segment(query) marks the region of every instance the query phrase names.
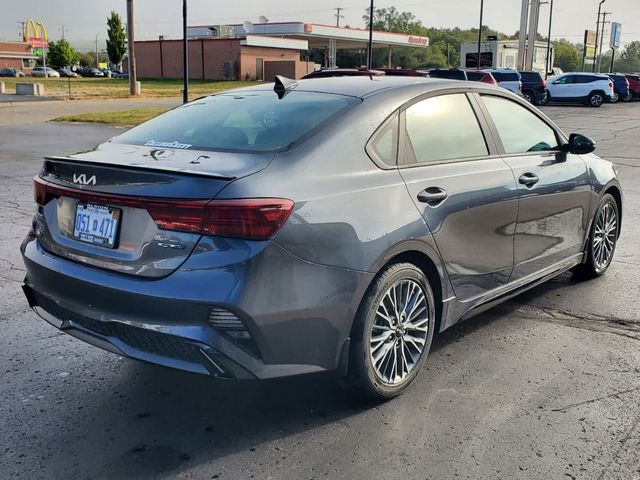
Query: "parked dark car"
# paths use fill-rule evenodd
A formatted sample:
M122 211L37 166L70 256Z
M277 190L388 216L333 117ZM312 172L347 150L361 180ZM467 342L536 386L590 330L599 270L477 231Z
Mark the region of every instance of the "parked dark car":
M629 88L632 99L636 99L640 98L640 74L624 74L629 82Z
M399 394L411 383L426 360L434 334L569 269L587 278L603 274L611 263L620 231L622 196L613 164L594 155L595 143L579 134L566 135L534 106L498 87L446 80L379 76L295 81L278 77L275 85L258 85L197 99L129 130L90 151L64 156L48 155L34 182L37 207L32 229L20 246L26 269L23 289L30 306L45 320L70 335L120 355L219 378L268 378L336 370L366 393L382 400Z
M80 69L79 69L78 73L83 77L103 77L105 76L103 71L97 68L93 67L84 67Z
M546 81L539 72L533 71L518 71L521 77L522 87L522 95L526 100L535 105L543 104L547 93L546 88Z
M129 77L128 73L116 71L113 71L112 74L112 78L123 79L128 79Z
M303 79L332 77L355 76L380 76L385 74L383 71L370 69L346 68L337 68L333 69L325 69L312 72L302 77Z
M609 78L613 81L613 88L614 92L611 96L610 101L612 103L616 103L621 100L627 102L632 100L632 96L630 93L630 83L624 74L612 73L614 74L609 74Z
M497 85L497 81L490 72L482 70L466 70L467 79L470 81L476 81L493 85Z
M24 72L14 68L5 68L0 70L0 77L23 77L25 76Z
M468 80L467 74L465 70L459 69L436 69L438 68L428 70L429 77L434 78L448 79L457 80Z

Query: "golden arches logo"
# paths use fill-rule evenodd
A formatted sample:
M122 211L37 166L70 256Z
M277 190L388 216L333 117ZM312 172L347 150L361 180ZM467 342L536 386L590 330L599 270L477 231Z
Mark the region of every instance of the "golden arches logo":
M26 22L24 35L25 41L31 43L33 48L43 48L48 47L48 39L46 29L42 20L35 21L32 19L30 19Z

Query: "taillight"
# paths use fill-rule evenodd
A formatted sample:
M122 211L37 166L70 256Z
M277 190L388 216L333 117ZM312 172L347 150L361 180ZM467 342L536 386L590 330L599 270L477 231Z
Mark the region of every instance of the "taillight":
M611 82L609 82L609 88L613 88L613 83Z
M547 83L546 79L543 79L543 88L546 88L547 84Z
M36 176L34 180L34 196L37 204L44 205L50 198L65 197L74 198L81 201L107 205L145 209L160 229L255 240L267 240L273 237L287 220L295 203L289 199L271 198L255 198L220 200L198 199L180 199L149 197L134 197L85 191L54 185Z
M206 207L202 234L259 240L266 240L272 238L275 234L287 220L295 204L291 200L275 198L252 198L248 199L212 200Z

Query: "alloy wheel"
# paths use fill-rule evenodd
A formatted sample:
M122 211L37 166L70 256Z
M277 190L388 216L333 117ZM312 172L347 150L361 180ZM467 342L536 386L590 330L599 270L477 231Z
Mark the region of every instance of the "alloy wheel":
M429 312L426 295L421 286L414 280L404 279L393 284L385 293L377 306L371 332L369 349L370 361L379 380L390 385L396 385L403 382L415 368L424 353L427 340L429 325Z
M603 102L603 97L599 94L593 94L591 98L591 105L597 107L599 107Z
M611 95L610 99L611 103L617 103L617 102L619 99L619 94L616 92L615 92Z
M611 203L606 203L601 210L596 220L593 238L593 260L596 268L599 270L606 268L610 261L612 256L617 238L617 230L618 226L617 217L617 208Z

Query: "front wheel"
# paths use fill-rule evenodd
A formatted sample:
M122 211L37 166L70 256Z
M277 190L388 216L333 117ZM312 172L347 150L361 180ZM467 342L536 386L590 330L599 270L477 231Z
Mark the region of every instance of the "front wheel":
M574 269L574 272L583 277L588 278L592 278L604 274L611 264L618 238L620 221L619 216L619 208L614 197L606 193L603 197L592 221L592 225L586 249L586 262Z
M430 285L423 272L412 263L398 263L390 266L381 272L369 289L358 311L353 328L348 378L349 383L367 395L379 400L390 399L400 394L414 379L424 363L429 351L434 332L435 320L434 297Z
M604 98L602 94L598 92L595 92L590 94L589 99L589 105L592 107L596 108L600 107L603 103L604 102Z

